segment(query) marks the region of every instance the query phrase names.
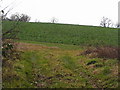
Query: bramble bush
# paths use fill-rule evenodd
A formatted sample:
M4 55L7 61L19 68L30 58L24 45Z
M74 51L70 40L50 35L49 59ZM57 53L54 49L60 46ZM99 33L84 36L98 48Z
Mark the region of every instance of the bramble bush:
M15 40L7 39L3 41L2 48L3 64L4 67L6 63L6 61L11 60L16 60L20 58L20 53L21 52L17 51L17 44L13 41Z

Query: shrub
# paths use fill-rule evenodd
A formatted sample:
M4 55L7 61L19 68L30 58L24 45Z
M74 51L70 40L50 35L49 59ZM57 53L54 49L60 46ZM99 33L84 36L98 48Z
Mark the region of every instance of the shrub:
M106 46L101 46L103 47L89 48L80 54L83 55L88 55L93 53L97 53L92 55L94 55L94 57L103 58L116 59L120 60L119 59L119 58L118 54L120 50L120 48L116 47L112 47L108 46L104 47Z
M120 49L119 48L111 47L102 47L100 48L101 47L97 48L96 53L97 51L98 55L97 57L101 58L105 58L116 59L114 58L119 59L118 56L118 52Z
M3 63L3 67L5 65L6 61L10 60L14 60L19 59L20 55L21 54L17 51L17 47L15 46L17 46L15 42L14 44L14 41L9 39L5 40L4 40L2 45L2 49Z

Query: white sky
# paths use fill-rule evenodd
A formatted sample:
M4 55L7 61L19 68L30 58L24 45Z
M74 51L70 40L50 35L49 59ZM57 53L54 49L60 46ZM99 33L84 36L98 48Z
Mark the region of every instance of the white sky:
M104 16L109 18L114 22L112 23L117 23L118 17L118 1L120 1L120 0L2 0L4 1L0 3L2 7L2 8L10 4L12 3L10 2L16 1L9 6L15 8L8 14L10 15L17 12L19 13L23 13L29 15L31 17L31 21L35 21L36 19L40 21L41 22L50 22L52 17L54 17L58 19L58 23L79 24L82 25L90 25L99 26L100 24L101 18Z

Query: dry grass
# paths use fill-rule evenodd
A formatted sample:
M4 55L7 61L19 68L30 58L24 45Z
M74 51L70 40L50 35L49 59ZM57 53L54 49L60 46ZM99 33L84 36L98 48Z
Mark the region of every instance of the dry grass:
M51 47L43 46L39 44L35 44L25 43L17 43L18 45L17 49L21 51L21 50L24 51L31 50L35 50L48 49L60 49L57 47Z
M112 47L108 46L105 47L101 46L103 47L89 48L80 54L83 55L88 55L94 57L103 58L114 59L118 59L119 61L119 54L118 56L120 49L120 48L116 47Z

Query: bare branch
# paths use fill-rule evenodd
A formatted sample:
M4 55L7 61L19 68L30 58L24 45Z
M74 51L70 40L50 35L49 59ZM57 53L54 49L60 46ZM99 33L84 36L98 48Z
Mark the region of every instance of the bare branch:
M111 27L113 25L111 20L109 18L103 17L100 24L102 27Z

